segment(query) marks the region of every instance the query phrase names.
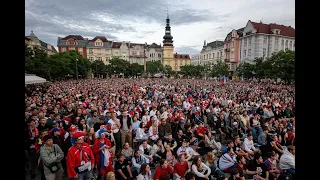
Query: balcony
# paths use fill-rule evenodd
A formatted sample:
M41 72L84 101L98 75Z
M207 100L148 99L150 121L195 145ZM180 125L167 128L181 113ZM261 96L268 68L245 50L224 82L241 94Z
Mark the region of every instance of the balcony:
M230 52L230 48L225 48L225 52Z

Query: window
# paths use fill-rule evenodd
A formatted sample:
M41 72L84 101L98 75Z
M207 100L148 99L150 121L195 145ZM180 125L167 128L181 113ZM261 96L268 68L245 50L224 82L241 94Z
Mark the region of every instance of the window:
M161 58L161 54L159 52L158 54L158 58Z
M89 50L89 54L92 54L93 53L93 49L91 47Z
M215 55L213 52L213 60Z
M150 54L150 57L152 57L152 54Z
M66 52L66 47L62 47L62 52Z
M69 51L74 50L75 50L75 47L69 47Z
M79 49L78 47L78 52L82 52L83 50L83 48L81 46Z
M180 60L180 66L182 66L183 62L184 61Z
M232 48L234 48L234 43L236 42L232 41Z
M93 57L89 57L89 59L91 62L95 59Z
M285 45L286 50L288 47L288 40L286 40Z
M275 40L275 46L278 46L278 37L276 37Z
M183 58L182 54L181 56L180 54L180 58Z
M97 53L101 53L101 49L96 49L97 51Z
M263 44L267 44L267 37L264 37L263 42Z
M246 48L247 44L247 39L245 39L244 41L244 45Z
M251 46L251 38L249 38L249 46Z
M132 55L137 55L137 52L136 51L132 51Z
M248 52L248 56L251 56L251 49L249 49Z
M291 40L289 46L292 51L292 42Z
M102 61L102 57L98 57L97 60Z
M246 50L244 50L244 56L246 56Z
M263 48L263 56L267 55L266 54L266 48Z
M234 58L234 51L231 51L231 58Z
M208 53L206 56L206 59L208 59Z
M115 55L118 55L118 52L115 52Z
M97 42L96 41L95 46L102 46L102 42Z
M185 56L186 60L188 57L186 54Z

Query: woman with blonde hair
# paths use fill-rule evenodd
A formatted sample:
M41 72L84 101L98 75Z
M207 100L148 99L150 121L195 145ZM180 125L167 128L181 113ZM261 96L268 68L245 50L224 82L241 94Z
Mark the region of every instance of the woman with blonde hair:
M114 172L111 171L107 173L106 180L116 180Z

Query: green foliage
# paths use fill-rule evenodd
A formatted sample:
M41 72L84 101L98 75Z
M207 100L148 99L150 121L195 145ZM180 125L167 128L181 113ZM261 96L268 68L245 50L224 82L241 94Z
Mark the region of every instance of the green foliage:
M175 73L170 65L165 65L164 68L164 73L169 76L171 76L175 74Z
M95 76L102 75L106 75L108 74L108 70L106 65L104 64L102 60L97 60L92 63L91 64L91 68Z
M53 54L53 55L49 56L45 51L35 47L32 49L25 44L25 71L28 73L35 74L41 77L45 78L49 80L62 78L69 74L76 77L76 59L78 59L77 63L78 75L86 76L89 71L91 64L89 60L81 56L78 52L74 51Z
M271 57L263 59L264 58L257 58L254 60L254 64L245 63L241 63L237 70L239 76L244 76L242 77L249 78L255 76L260 78L264 78L265 77L274 79L279 78L288 82L294 80L295 76L295 52L290 50L286 49L286 51L280 51L277 53L273 53Z
M160 60L158 61L147 61L146 64L147 69L147 73L151 73L149 74L153 75L157 73L164 72L164 68Z
M204 66L196 65L198 66L192 65L186 65L181 67L180 66L180 71L179 73L185 76L198 77L202 77L204 74L203 73L205 69L205 67Z
M218 60L216 64L213 65L212 70L210 74L212 77L223 76L228 76L229 72L229 66L220 60Z

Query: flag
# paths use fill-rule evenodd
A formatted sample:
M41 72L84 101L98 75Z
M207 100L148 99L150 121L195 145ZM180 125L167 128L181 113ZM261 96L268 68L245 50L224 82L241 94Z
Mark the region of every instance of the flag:
M226 77L224 75L221 79L222 84L223 83L226 83Z

